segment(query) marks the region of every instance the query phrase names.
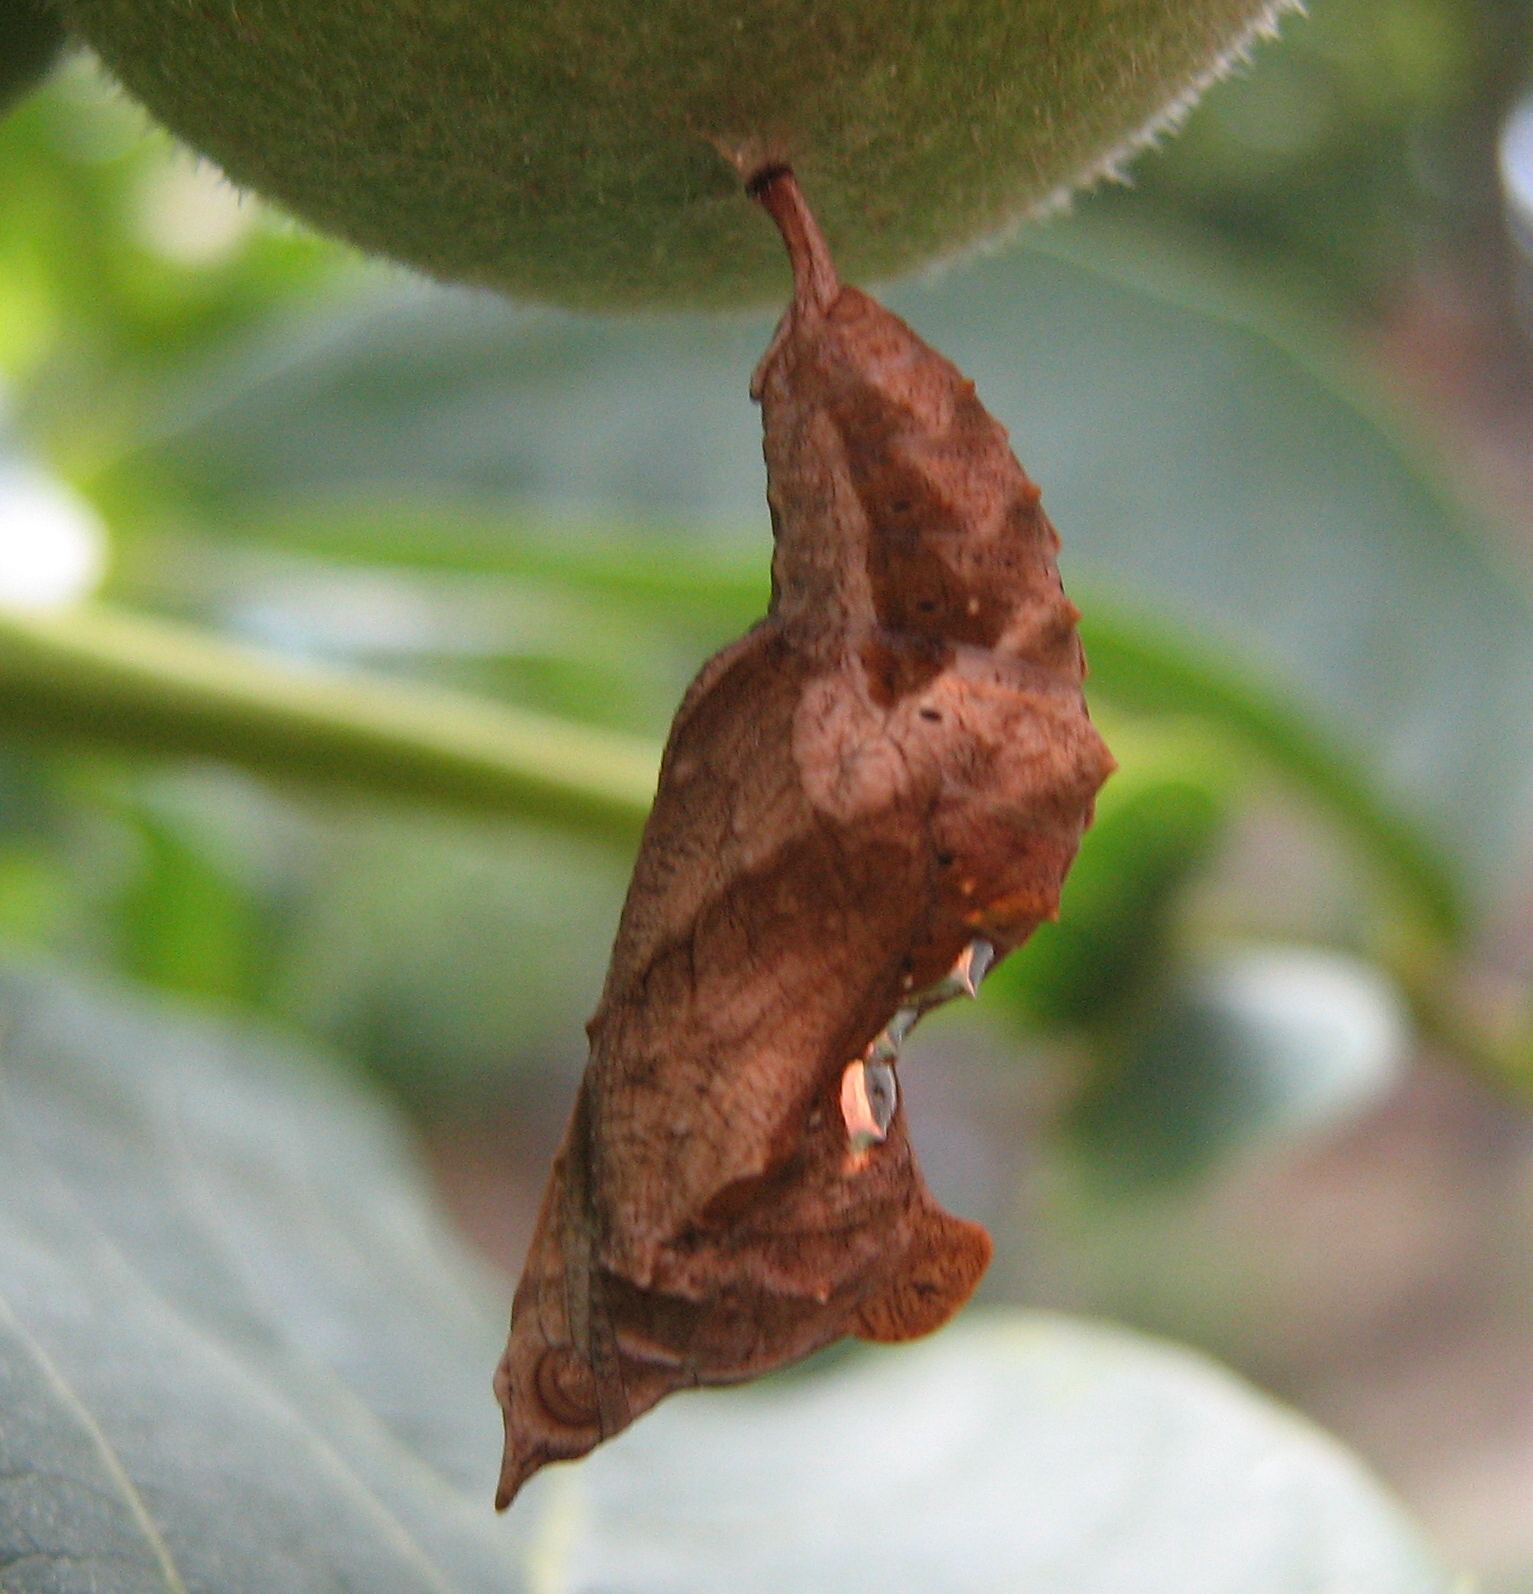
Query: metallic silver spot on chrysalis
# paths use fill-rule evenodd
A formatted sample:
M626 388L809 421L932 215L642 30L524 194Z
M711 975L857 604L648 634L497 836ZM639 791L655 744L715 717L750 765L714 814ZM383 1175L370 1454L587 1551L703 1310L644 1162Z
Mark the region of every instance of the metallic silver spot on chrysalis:
M920 1010L916 1007L899 1008L889 1023L870 1045L866 1057L869 1062L891 1062L898 1058L900 1048L920 1016Z
M864 1090L874 1119L880 1132L880 1139L886 1136L897 1107L898 1093L895 1071L891 1066L882 1063L864 1064Z
M854 1152L863 1152L885 1140L897 1106L897 1087L893 1068L887 1064L857 1059L848 1064L841 1078L840 1104L850 1146Z
M921 993L919 1007L928 1008L959 996L976 997L981 980L995 961L995 948L988 940L977 938L968 944L960 954L948 974Z
M868 1046L863 1062L868 1071L877 1068L889 1073L888 1087L891 1117L895 1090L893 1075L888 1066L897 1060L903 1043L922 1016L932 1008L958 996L975 997L982 980L995 961L995 948L988 940L978 937L966 946L947 975L923 991L908 1005L900 1007L885 1027ZM852 1071L856 1064L850 1064L843 1078L842 1101L850 1134L853 1114L847 1105Z
M996 954L994 945L986 939L975 938L960 957L953 973L961 975L966 993L971 997L977 996L979 986L994 963Z

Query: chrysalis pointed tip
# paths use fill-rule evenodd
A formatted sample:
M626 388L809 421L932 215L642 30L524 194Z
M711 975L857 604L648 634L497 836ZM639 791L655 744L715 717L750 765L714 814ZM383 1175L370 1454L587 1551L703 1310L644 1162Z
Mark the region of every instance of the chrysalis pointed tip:
M497 1513L504 1513L514 1501L530 1471L519 1465L508 1446L504 1457L495 1495L494 1508Z
M528 1480L540 1469L547 1457L534 1449L530 1454L520 1449L508 1434L495 1496L495 1511L502 1514L511 1506Z

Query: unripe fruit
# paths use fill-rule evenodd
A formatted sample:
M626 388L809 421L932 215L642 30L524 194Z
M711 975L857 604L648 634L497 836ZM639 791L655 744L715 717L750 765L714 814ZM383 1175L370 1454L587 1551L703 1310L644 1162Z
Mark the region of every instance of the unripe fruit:
M39 0L0 0L0 112L33 87L52 64L65 40L64 31L55 14Z
M980 238L1125 156L1273 17L1277 0L368 0L57 0L65 17L152 112L241 184L279 202L315 226L449 280L483 283L544 300L594 307L780 300L786 283L778 248L719 149L794 165L849 280L884 277Z

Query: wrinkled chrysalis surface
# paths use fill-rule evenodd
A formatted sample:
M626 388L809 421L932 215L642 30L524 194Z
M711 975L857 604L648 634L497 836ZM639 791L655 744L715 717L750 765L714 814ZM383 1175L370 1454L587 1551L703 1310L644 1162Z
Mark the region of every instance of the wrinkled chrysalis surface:
M1061 885L1112 761L1086 712L1077 612L1060 589L1056 535L1005 437L958 371L864 293L841 284L791 173L777 169L751 185L785 235L796 293L751 386L762 407L775 550L769 615L705 666L678 709L591 1035L590 1061L544 1199L495 1385L507 1422L500 1506L543 1464L584 1454L676 1389L741 1382L848 1335L891 1342L935 1330L967 1299L990 1258L988 1234L936 1205L915 1162L895 1081L900 1041L929 1006L974 990L986 969L1056 913Z

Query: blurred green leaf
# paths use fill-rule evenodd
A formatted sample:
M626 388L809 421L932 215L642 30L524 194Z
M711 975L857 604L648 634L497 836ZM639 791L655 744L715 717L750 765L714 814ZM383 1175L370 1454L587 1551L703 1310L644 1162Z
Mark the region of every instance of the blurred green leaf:
M586 845L541 831L465 822L462 816L399 812L321 825L315 845L320 860L295 883L267 996L270 1007L305 1033L318 1033L366 1065L417 1111L462 1114L484 1101L499 1108L532 1095L563 1101L587 1059L583 1024L599 994L627 879L628 851Z
M246 880L227 867L215 848L204 845L184 811L161 812L142 803L124 815L138 848L137 867L112 905L117 938L116 966L136 980L197 996L236 1002L249 1001L258 986L257 964L265 941L259 903Z
M1284 32L1283 48L1263 61L1262 70L1213 86L1176 141L1135 169L1135 194L1106 194L1107 209L1177 215L1204 241L1215 235L1238 250L1250 268L1258 273L1317 279L1332 299L1347 295L1375 308L1390 290L1399 290L1429 257L1440 271L1448 250L1474 251L1482 260L1488 226L1498 226L1487 134L1511 80L1528 69L1533 26L1526 7L1447 0L1330 0Z
M47 616L0 615L0 728L45 739L217 758L263 773L453 804L628 842L646 810L659 748L556 717L360 674L292 664L181 627L95 608ZM1427 924L1450 936L1459 930L1463 914L1453 879L1434 851L1345 756L1272 695L1181 641L1110 612L1087 629L1097 691L1110 702L1197 713L1321 803ZM1149 848L1186 849L1170 831L1194 820L1160 805L1169 830L1153 844L1147 817L1134 844L1143 865L1123 878L1160 869ZM620 700L636 675L617 659L586 661L586 679L603 683L602 700ZM1106 933L1109 920L1149 904L1116 897L1104 877L1094 935ZM540 692L560 708L579 701L557 659ZM1067 955L1100 967L1099 997L1113 979L1101 940ZM657 732L669 702L654 715Z
M505 1522L489 1512L499 1432L485 1377L498 1352L508 1286L488 1285L426 1206L394 1125L326 1066L252 1035L119 997L73 992L48 976L9 974L0 986L7 1031L0 1115L0 1560L17 1594L89 1585L98 1594L457 1590L690 1591L1026 1588L1047 1594L1312 1594L1447 1594L1450 1585L1393 1506L1337 1447L1199 1359L1116 1332L1015 1314L970 1320L922 1346L875 1352L826 1375L744 1393L680 1397L583 1464L541 1476Z
M96 609L49 617L0 616L0 725L38 737L219 758L271 776L300 778L461 805L628 841L642 818L657 752L568 721L360 675L286 664L177 627ZM1450 870L1353 763L1279 700L1184 641L1102 606L1087 632L1095 697L1126 706L1198 713L1230 743L1315 798L1428 926L1452 936L1462 925L1462 909ZM1172 856L1207 849L1199 834L1215 822L1193 783L1228 784L1227 747L1215 754L1184 739L1180 748L1201 770L1174 776L1163 799L1145 799L1129 841L1111 843L1113 808L1137 778L1131 770L1108 788L1096 837L1089 841L1067 928L1045 931L1034 963L1067 1006L1078 1013L1132 974L1119 960L1138 936L1147 955L1157 936L1152 925L1196 860L1177 866ZM622 652L583 661L572 679L559 646L545 660L530 636L517 686L546 708L591 712L573 686L579 680L599 687L598 703L627 703L661 730L678 686L653 675L641 710L636 690L641 671L626 667ZM713 593L728 610L751 585L725 579ZM1024 1000L1040 1019L1054 1010L1041 988ZM704 588L694 581L690 609L696 619ZM1098 849L1115 854L1100 872L1091 860Z
M309 659L426 677L437 683L494 695L615 729L663 734L683 686L697 670L700 633L706 646L735 634L713 621L701 592L696 607L687 603L685 582L660 605L611 597L606 587L563 581L540 569L465 567L448 559L429 567L292 554L266 555L249 548L210 548L206 539L158 538L146 545L131 541L117 565L112 591L122 603L151 606L271 650ZM517 548L515 527L499 527L499 544ZM737 632L760 616L749 600ZM385 522L378 535L381 553L391 534ZM752 600L764 583L749 583ZM442 543L453 540L444 522Z
M1227 748L1252 757L1311 800L1394 889L1396 907L1408 906L1424 927L1451 940L1463 935L1469 917L1465 898L1451 861L1454 848L1438 842L1396 802L1377 771L1371 769L1316 716L1307 715L1300 704L1208 644L1144 615L1099 602L1082 623L1093 687L1122 709L1196 716L1223 734Z
M1445 498L1418 445L1396 437L1369 400L1318 374L1324 363L1231 314L1225 294L1204 305L1192 266L1152 291L1060 257L1018 251L950 271L939 284L901 288L890 300L977 381L989 407L1007 423L1065 538L1066 580L1157 611L1168 634L1190 637L1301 708L1328 746L1339 746L1489 894L1502 884L1506 857L1526 840L1533 765L1533 613L1518 582ZM259 343L187 378L111 476L118 489L138 473L179 483L185 513L247 529L270 516L272 531L331 510L352 517L387 499L427 507L419 531L429 550L432 519L508 505L576 535L591 523L758 528L752 543L766 559L758 423L743 392L769 326L758 320L587 321L424 287L379 292L343 317L314 315L273 327ZM657 551L652 579L669 577L677 554Z
M1025 1590L1032 1594L1290 1594L1335 1588L1354 1594L1443 1594L1454 1585L1399 1533L1399 1518L1358 1492L1359 1473L1332 1442L1277 1411L1202 1358L1125 1333L1056 1317L976 1312L927 1343L865 1356L831 1376L657 1412L653 1440L622 1442L582 1474L555 1475L547 1491L592 1532L572 1537L566 1560L568 1588L698 1594L723 1588L749 1594L804 1588L874 1594L894 1587L938 1594Z
M1112 1026L1166 964L1172 919L1181 893L1210 859L1226 828L1232 800L1230 772L1207 737L1157 727L1155 734L1116 729L1111 737L1121 767L1098 796L1096 815L1065 884L1058 921L1041 925L1021 950L1002 963L986 980L985 999L1006 1002L1023 1021L1035 1026Z
M46 456L82 472L116 449L158 397L159 374L245 329L299 289L312 290L344 275L348 254L294 228L264 207L244 201L217 173L147 121L83 51L71 53L49 83L0 124L0 194L5 197L0 239L0 370L27 376L26 405L35 435L47 437Z
M1164 993L1101 1063L1097 1083L1074 1114L1069 1142L1093 1191L1132 1198L1151 1185L1184 1179L1237 1152L1276 1145L1333 1126L1373 1102L1399 1080L1411 1039L1405 1006L1386 978L1371 968L1331 952L1276 948L1223 953L1188 972L1178 986Z

